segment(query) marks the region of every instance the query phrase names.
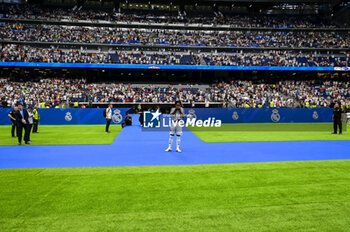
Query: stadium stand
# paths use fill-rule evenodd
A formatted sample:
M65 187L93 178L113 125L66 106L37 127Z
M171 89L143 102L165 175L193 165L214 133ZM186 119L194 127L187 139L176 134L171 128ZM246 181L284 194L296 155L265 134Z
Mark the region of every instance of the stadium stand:
M182 8L170 10L151 9L113 8L91 8L83 6L75 6L71 7L27 4L3 4L0 8L0 62L21 62L79 64L94 64L171 65L176 66L187 65L196 66L285 67L289 68L302 67L333 67L337 70L347 70L350 65L350 39L347 21L337 21L315 14L286 15L282 14L256 13L222 11L215 9L209 11L187 10ZM87 81L83 74L65 79L58 76L54 79L49 75L44 76L39 80L22 82L12 76L2 73L1 86L3 107L10 106L19 101L29 105L45 101L51 108L64 103L68 106L74 102L105 103L109 102L130 103L172 103L177 99L189 104L209 102L224 107L269 107L272 100L275 107L306 107L306 102L313 107L327 107L335 101L347 102L349 98L349 81L342 79L302 80L294 80L293 76L274 81L257 77L253 81L245 79L241 73L239 78L221 80L217 76L228 74L218 72L210 83L200 83L195 87L185 83L187 87L162 86L156 83L152 86L109 82L103 83L105 77ZM197 76L198 72L187 76Z
M1 92L0 97L5 107L21 102L28 106L46 102L50 107L54 107L64 104L68 106L74 102L109 103L107 102L122 103L173 103L177 100L181 100L184 103L202 103L207 102L219 104L223 107L236 108L246 108L271 107L270 102L273 102L273 107L328 107L333 101L340 101L343 105L350 104L350 82L338 81L296 81L286 80L271 84L267 84L263 80L256 82L241 80L215 84L211 86L199 85L194 86L188 85L183 86L163 85L163 86L140 84L137 85L116 83L88 83L86 79L42 79L38 82L29 81L27 82L16 82L9 79L0 79L0 88Z
M37 47L8 44L0 48L0 61L7 62L34 62L57 63L104 63L127 64L140 64L175 65L179 64L184 65L196 65L233 66L237 65L242 66L294 66L299 67L303 66L330 67L335 67L350 66L350 62L349 55L327 55L297 54L286 51L266 51L259 53L251 53L229 54L224 53L218 54L208 54L204 53L198 54L178 52L166 52L116 51L113 53L89 50L75 49L43 48Z
M43 7L36 5L24 5L4 6L0 13L7 19L31 19L55 21L88 21L92 22L96 21L133 23L150 24L188 24L229 25L233 27L257 27L280 28L334 28L344 26L326 19L315 16L291 16L285 17L281 15L246 15L236 14L237 15L228 14L224 15L221 11L205 12L205 13L189 11L168 11L146 10L124 10L112 8L112 9L91 9L80 7L67 8L47 7Z
M227 47L278 47L311 48L349 48L350 44L349 36L349 32L345 32L323 31L321 32L307 31L218 31L155 29L121 28L101 27L90 27L51 25L13 24L4 23L0 25L0 39L11 42L12 41L52 42L59 43L63 42L72 43L88 43L117 44L164 45L186 46Z

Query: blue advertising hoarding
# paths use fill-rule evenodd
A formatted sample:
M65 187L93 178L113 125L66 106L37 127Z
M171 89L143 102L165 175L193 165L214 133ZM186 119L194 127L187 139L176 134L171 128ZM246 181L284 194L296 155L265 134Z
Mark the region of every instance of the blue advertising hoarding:
M215 117L215 119L220 120L224 123L315 123L332 122L333 108L254 108L196 108L192 109L185 109L185 113L190 116L197 119L205 120L209 118ZM62 125L85 124L105 124L106 120L103 116L103 109L94 108L82 109L71 109L39 109L40 119L40 125ZM112 119L113 123L121 124L129 108L119 108L112 111ZM0 125L7 125L11 124L10 118L7 116L12 109L5 108L7 109L0 109Z
M96 108L76 109L73 108L69 109L39 109L39 113L40 117L39 123L42 125L63 125L86 124L105 124L106 120L103 115L104 108ZM121 124L129 108L121 108L117 109L113 108L112 111L112 123ZM0 109L0 125L6 125L11 124L10 118L8 116L9 112L13 109L4 108L6 109Z
M223 123L320 123L331 122L332 120L333 108L224 108L218 109L212 108L197 108L195 109L186 109L185 113L197 119L204 120L215 117L215 119L219 120Z

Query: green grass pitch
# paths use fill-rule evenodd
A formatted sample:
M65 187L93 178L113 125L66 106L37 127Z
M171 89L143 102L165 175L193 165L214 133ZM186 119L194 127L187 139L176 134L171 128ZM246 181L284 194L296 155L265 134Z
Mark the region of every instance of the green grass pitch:
M112 124L110 127L111 134L105 134L105 125L58 125L53 126L49 125L39 126L39 134L31 134L32 145L66 145L89 144L111 144L121 130L121 126ZM0 146L9 145L18 145L18 141L17 138L11 138L11 126L0 126Z
M181 166L116 167L102 168L60 168L38 169L18 169L0 170L0 232L39 232L54 231L71 232L162 231L222 231L255 232L266 231L270 232L321 231L350 231L350 160L332 161L290 162Z
M317 140L350 140L350 134L346 128L342 135L331 135L332 124L315 124L293 123L281 123L275 124L271 123L262 123L260 124L223 124L220 129L196 128L190 128L200 139L206 142L242 142L265 141L294 141ZM66 125L48 126L39 126L39 134L31 134L32 145L64 145L87 144L111 144L121 130L121 125L111 125L110 129L112 134L104 134L105 125ZM9 145L17 145L17 138L12 138L10 132L10 126L0 126L0 146ZM350 128L348 124L347 128Z
M277 231L330 231L350 231L350 160L335 160L331 161L285 162L181 166L115 167L87 168L8 169L0 170L0 232L39 232L43 231L76 232L94 231L98 232L135 231L236 231L241 232ZM223 131L207 131L193 130L205 142L316 140L336 140L349 139L349 132L339 135L331 135L329 131L302 131L298 129L288 130L282 125L274 131L266 128L251 128L228 125L224 125ZM112 134L104 134L104 125L40 126L40 134L32 135L33 144L43 145L72 144L110 144L121 130L120 126L111 125ZM0 129L0 145L17 145L17 139L10 137L10 127L3 125Z
M350 140L350 131L349 133L350 126L343 123L343 135L336 135L330 134L333 132L332 123L313 123L309 124L305 123L253 123L249 124L223 124L221 128L190 128L201 140L208 143L223 142L255 142L260 141L264 142L273 141L305 141L328 140Z

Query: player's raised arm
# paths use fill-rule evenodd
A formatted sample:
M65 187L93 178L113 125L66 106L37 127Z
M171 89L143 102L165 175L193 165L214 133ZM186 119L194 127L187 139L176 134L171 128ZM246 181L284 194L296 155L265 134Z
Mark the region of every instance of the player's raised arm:
M170 113L171 116L175 115L176 111L176 108L171 108Z
M184 108L181 107L180 110L182 119L184 116L185 118L185 113Z

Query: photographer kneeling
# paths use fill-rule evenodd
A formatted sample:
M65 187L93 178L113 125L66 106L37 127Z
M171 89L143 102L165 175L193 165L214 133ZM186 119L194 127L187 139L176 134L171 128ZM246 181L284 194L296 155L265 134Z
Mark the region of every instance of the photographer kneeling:
M124 128L126 126L131 126L132 124L132 117L128 114L130 113L126 113L126 115L124 119L124 123L122 123L122 128Z

